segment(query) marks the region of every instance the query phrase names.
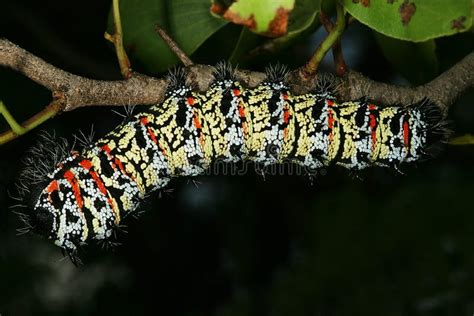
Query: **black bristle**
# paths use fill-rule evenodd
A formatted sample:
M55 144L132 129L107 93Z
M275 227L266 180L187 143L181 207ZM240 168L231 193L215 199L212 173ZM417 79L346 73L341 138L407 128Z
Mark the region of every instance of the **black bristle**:
M170 69L166 77L166 78L168 82L167 92L168 94L174 91L188 86L187 83L187 74L188 76L186 69L182 67L175 67L171 69Z
M444 113L440 107L433 102L426 98L410 106L411 107L416 108L421 111L423 121L427 124L426 131L426 140L425 151L428 157L432 157L438 154L441 150L444 144L446 144L452 132L449 126L449 122L445 118Z
M216 64L215 69L213 73L215 80L219 81L228 80L236 80L236 73L237 67L233 66L230 62L225 61L221 61Z
M275 63L277 64L267 66L265 69L266 77L266 81L269 82L284 82L286 77L287 76L289 72L288 68L284 65L279 63Z
M335 76L331 74L327 73L320 73L322 74L318 74L318 76L316 80L315 91L318 94L329 94L333 96L336 95L340 85Z
M21 234L31 231L35 228L31 211L34 207L35 202L48 179L47 175L54 171L58 163L65 159L71 151L71 147L66 139L62 138L57 138L54 133L49 133L45 131L41 131L38 135L38 140L35 146L29 149L22 160L23 168L19 175L16 184L16 194L14 198L18 203L12 206L15 210L14 212L18 215L23 227L18 229L18 233Z
M72 149L68 142L65 138L57 138L54 133L50 134L47 132L43 131L38 134L38 139L37 144L26 152L25 157L21 160L24 167L18 178L16 185L20 198L30 194L33 188L37 185L42 183L46 180L49 173L53 172L57 165L69 155Z
M95 136L94 126L92 125L88 134L85 133L81 130L79 130L78 134L73 134L75 142L77 142L82 149L91 147L94 143L94 134Z

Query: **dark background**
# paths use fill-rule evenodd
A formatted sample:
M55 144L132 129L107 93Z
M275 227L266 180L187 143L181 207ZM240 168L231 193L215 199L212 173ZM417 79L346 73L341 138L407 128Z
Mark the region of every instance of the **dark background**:
M123 315L149 313L172 315L471 315L474 311L474 272L473 147L446 146L443 152L433 160L403 167L404 176L392 170L371 169L357 177L340 168L330 168L311 182L306 176L268 175L264 178L252 170L242 176L215 175L199 177L197 186L188 179L175 180L169 187L174 191L153 194L141 208L146 212L139 219L127 221L127 233L117 237L122 244L112 251L105 251L96 246L88 247L81 255L85 265L75 268L52 243L32 235L16 236L19 221L8 207L14 203L9 196L26 150L35 143L38 130L45 129L70 139L79 129L88 132L92 124L100 137L122 120L108 108L86 108L60 115L34 131L0 148L0 315L59 314L80 315L106 313ZM57 66L73 73L99 79L120 79L114 52L103 38L110 3L106 1L3 1L0 5L0 35ZM368 29L356 23L345 34L343 43L348 65L377 80L408 84L384 59ZM20 122L50 102L50 92L11 70L0 67L0 97ZM441 72L472 49L472 35L458 35L436 41ZM474 95L471 90L455 104L449 114L451 128L459 135L474 131ZM320 31L269 60L277 59L294 67L301 66L324 33ZM197 61L218 62L201 50L193 57ZM250 66L260 70L266 65L260 61ZM6 131L7 125L1 119L0 128ZM205 49L216 50L211 42Z

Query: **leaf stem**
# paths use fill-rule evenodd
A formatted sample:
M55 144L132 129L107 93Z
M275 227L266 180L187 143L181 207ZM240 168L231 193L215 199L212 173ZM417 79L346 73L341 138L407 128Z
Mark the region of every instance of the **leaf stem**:
M105 39L111 42L115 47L116 53L120 68L122 76L126 79L130 78L132 74L131 69L131 64L129 59L123 46L123 35L121 19L119 7L119 0L113 0L112 11L113 9L114 27L114 34L110 34L106 32L104 34Z
M328 35L321 43L316 50L314 54L306 65L302 69L302 73L303 77L310 78L314 77L322 60L330 48L334 46L337 43L345 28L345 13L343 7L338 3L336 3L337 20L335 26L330 31Z

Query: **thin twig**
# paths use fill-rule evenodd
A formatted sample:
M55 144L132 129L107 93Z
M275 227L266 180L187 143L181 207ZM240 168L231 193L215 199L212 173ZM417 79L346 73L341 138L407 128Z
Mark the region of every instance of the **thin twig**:
M344 8L338 3L336 3L337 18L335 27L330 31L328 35L321 43L316 50L314 54L309 61L305 66L301 68L300 73L302 78L308 80L314 78L317 72L319 65L329 49L336 43L342 34L344 30L345 26L345 17Z
M36 114L32 117L24 122L21 126L15 122L18 126L14 128L9 121L9 123L12 129L6 132L0 134L0 145L4 144L26 133L31 130L40 125L49 119L55 116L61 110L61 105L59 101L53 101L41 111ZM1 101L0 103L6 112L8 112ZM5 116L5 111L1 113Z
M17 122L8 110L4 103L0 100L0 113L5 119L9 125L11 129L15 134L20 135L24 134L27 130L17 123Z
M131 69L131 64L125 50L123 46L123 35L121 19L119 7L119 0L113 0L113 7L114 29L114 34L104 33L104 37L114 45L122 76L126 79L130 78L132 74Z
M155 26L155 30L178 58L179 58L183 65L187 67L192 65L194 64L190 58L187 55L178 45L166 32L165 30L161 28L157 23Z

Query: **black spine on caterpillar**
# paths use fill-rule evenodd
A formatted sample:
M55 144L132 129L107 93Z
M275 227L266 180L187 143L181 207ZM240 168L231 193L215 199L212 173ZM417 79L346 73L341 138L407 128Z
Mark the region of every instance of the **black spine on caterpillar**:
M337 102L327 82L322 82L315 92L293 96L284 80L286 73L285 67L273 67L268 70L267 80L254 88L245 88L235 79L233 66L221 64L216 67L215 80L208 90L202 93L193 91L185 82L186 72L177 70L169 76L170 85L163 103L131 116L114 130L80 152L56 154L44 150L43 154L56 156L50 161L54 167L37 175L30 167L23 177L23 184L34 178L32 187L22 187L22 196L30 196L32 212L28 215L28 225L32 230L45 236L70 253L89 240L107 240L125 215L136 209L145 195L168 184L171 178L179 176L195 176L203 173L214 160L233 162L247 159L265 165L288 161L310 169L320 168L334 163L355 171L371 166L397 167L400 163L420 160L428 154L431 146L443 140L447 136L442 118L436 107L427 101L413 106L380 106L368 101Z

